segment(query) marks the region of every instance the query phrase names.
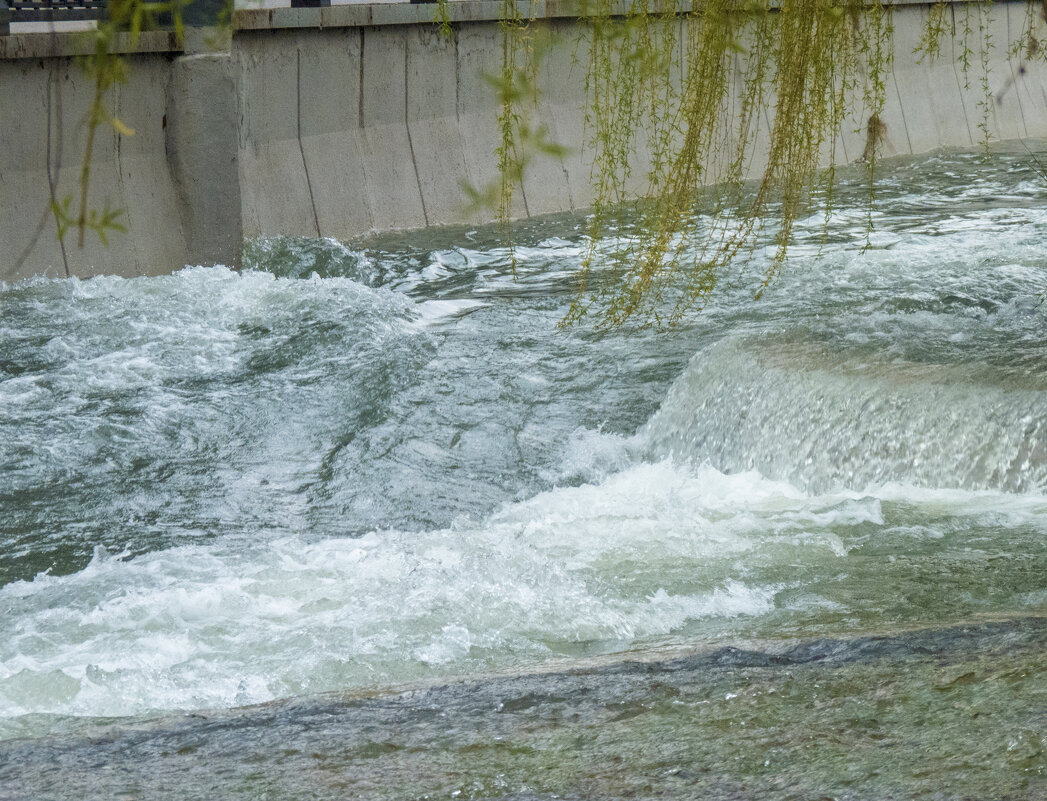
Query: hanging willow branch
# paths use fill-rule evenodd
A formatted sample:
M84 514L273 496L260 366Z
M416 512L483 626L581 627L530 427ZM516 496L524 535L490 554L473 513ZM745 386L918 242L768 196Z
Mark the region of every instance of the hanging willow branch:
M121 136L134 136L134 131L109 110L107 99L116 85L126 82L129 72L128 58L115 51L116 40L121 36L129 36L132 50L137 43L142 30L155 27L164 15L170 16L176 36L181 40L184 34L181 11L188 0L110 0L107 6L107 16L91 34L92 53L80 59L80 66L93 84L92 101L86 117L86 139L80 167L78 200L74 208L72 195L60 199L52 198L50 210L55 222L59 240L63 241L68 231L75 229L77 233L77 247L84 248L86 231L94 231L104 245L108 245L108 232L126 230L119 218L124 214L124 209L110 209L107 200L102 211L89 206L89 193L95 141L99 127L110 127Z
M604 31L617 29L605 19L594 22L589 94L596 200L590 233L592 249L579 274L579 290L565 321L568 325L595 311L598 329L626 324L673 325L702 304L730 262L750 252L766 217L775 217L775 253L763 279L764 287L778 273L785 259L795 220L803 214L818 183L831 188L837 136L848 115L850 98L862 97L876 119L883 104L885 76L890 67L890 12L879 4L845 7L827 0L787 1L774 10L767 1L709 0L679 16L684 33L677 42L675 27L662 24L654 46L648 45L653 30L650 13L642 6L629 14L633 40L644 44L637 57L613 60L604 54L611 46ZM639 205L639 238L618 250L595 289L596 249L609 208L621 202L632 143L639 125L640 85L649 98L658 97L665 103L651 118L672 123L648 134L654 144L647 202ZM753 195L743 202L742 186L759 146L764 165ZM682 47L684 66L675 76L666 52ZM714 216L699 226L699 211L712 209ZM826 178L818 168L830 164Z
M615 0L589 0L584 7L588 45L585 118L594 202L588 226L589 250L578 272L576 297L562 323L569 326L587 317L599 330L628 324L671 326L700 308L730 265L751 255L762 233L773 233L774 249L757 295L775 278L785 261L795 225L817 194L830 215L837 141L848 123L867 137L862 159L869 169L871 209L874 166L884 131L882 115L893 57L892 9L880 0L727 0L633 0L625 14ZM503 91L501 123L499 218L508 226L510 200L522 177L524 163L518 97ZM969 44L979 35L983 73L987 73L988 31L986 10L975 5L962 17L964 49L959 53L965 77L975 55ZM506 0L503 83L519 82L518 37L527 37L528 24ZM631 210L638 234L624 237L611 223L636 191L634 164L648 163L647 187ZM919 48L921 58L938 56L945 29L945 4L932 6ZM609 234L620 235L611 253L603 245ZM987 132L988 99L983 107L983 132ZM745 193L745 181L756 178L755 186Z

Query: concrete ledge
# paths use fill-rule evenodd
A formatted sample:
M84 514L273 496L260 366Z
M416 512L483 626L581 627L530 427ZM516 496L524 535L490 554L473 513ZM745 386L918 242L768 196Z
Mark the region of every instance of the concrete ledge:
M233 14L233 29L237 31L289 28L368 27L378 26L436 24L438 7L435 2L423 3L385 2L338 5L321 8L284 8L238 9ZM515 0L516 11L520 18L526 20L559 19L563 18L578 19L595 16L593 0ZM504 19L505 3L500 0L449 0L447 7L448 20L452 23L489 22ZM672 8L680 14L692 11L692 0L682 0L678 3L665 2L654 4L652 12ZM632 0L614 0L609 13L613 16L625 16L633 6ZM893 0L891 6L933 5L934 0ZM985 0L952 0L952 4L981 3ZM778 7L780 0L775 0L770 6Z
M436 24L436 3L385 2L381 3L358 3L317 8L293 8L289 7L238 9L233 14L232 31L268 30L294 28L341 28ZM0 37L0 60L15 59L83 56L92 53L93 43L90 32L48 32L38 33L15 33ZM516 0L517 13L525 20L580 18L592 16L592 0ZM117 35L112 52L117 53L179 53L186 49L172 31L147 31L141 33L134 47L129 34ZM448 0L448 17L451 23L487 22L503 19L505 5L501 0ZM616 16L626 15L632 5L632 0L615 0L610 13ZM932 5L934 0L894 0L893 6ZM683 0L675 7L682 14L692 9L691 0ZM984 0L952 0L953 4L980 3ZM188 48L197 52L203 48Z
M86 56L94 52L94 40L91 32L49 32L45 33L17 33L0 37L0 60L11 59L27 59ZM123 54L170 53L182 53L183 46L173 31L147 31L141 33L133 47L130 34L118 34L115 38L111 52Z

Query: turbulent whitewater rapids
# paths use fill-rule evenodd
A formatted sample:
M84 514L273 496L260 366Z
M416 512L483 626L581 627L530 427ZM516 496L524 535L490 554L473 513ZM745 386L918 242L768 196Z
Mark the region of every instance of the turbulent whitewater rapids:
M728 282L694 323L671 334L625 332L600 338L555 329L569 301L570 275L586 251L579 219L547 219L522 231L516 280L507 253L484 231L422 233L350 247L311 241L253 243L245 272L200 267L159 279L25 282L0 288L0 797L545 798L1041 798L1047 791L1047 623L1047 255L1047 186L1021 147L992 155L945 153L886 165L871 213L858 174L827 229L817 214L805 224L786 271L756 303L761 261Z

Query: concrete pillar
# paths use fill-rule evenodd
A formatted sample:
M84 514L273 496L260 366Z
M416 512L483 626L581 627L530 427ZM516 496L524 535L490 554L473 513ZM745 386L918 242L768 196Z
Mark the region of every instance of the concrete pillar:
M188 264L239 266L243 235L241 221L241 199L237 158L238 153L236 89L232 58L227 52L186 56L176 59L173 65L165 119L166 149L177 192L179 216L185 237Z

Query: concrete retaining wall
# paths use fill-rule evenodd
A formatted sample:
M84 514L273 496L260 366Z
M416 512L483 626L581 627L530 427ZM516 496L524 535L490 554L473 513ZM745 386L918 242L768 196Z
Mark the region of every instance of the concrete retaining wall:
M4 116L0 169L0 241L4 242L0 279L32 274L87 276L102 271L129 274L170 268L187 259L180 228L174 183L165 154L162 123L171 64L164 58L132 57L134 80L117 88L112 104L115 114L137 130L134 137L121 136L109 125L98 126L94 144L88 202L91 209L126 209L118 221L128 232L112 231L107 249L93 233L86 237L83 249L76 246L76 231L70 232L63 248L57 240L53 221L48 217L52 183L57 201L70 200L71 215L79 208L79 172L84 153L84 123L93 93L85 74L67 58L36 60L0 61L0 108ZM11 274L21 254L31 247L16 275Z
M93 84L74 62L81 40L69 37L67 47L51 36L30 34L0 38L8 57L0 59L0 240L3 244L0 281L34 274L87 276L103 272L131 274L169 270L188 259L180 224L175 184L165 151L164 118L173 57L167 52L173 43L167 34L144 35L135 54L129 55L132 80L115 88L109 104L114 114L137 131L135 137L120 136L113 127L104 124L97 129L91 163L89 207L101 212L106 207L125 210L117 221L128 230L111 232L107 249L93 233L85 238L84 248L77 247L75 230L67 235L64 246L57 240L54 222L48 214L52 193L59 202L70 199L70 212L75 215L79 200L79 176L85 148L85 120L93 95Z
M434 6L399 4L239 11L228 52L186 54L165 34L147 34L132 59L131 78L114 94L113 109L137 133L130 138L100 127L91 170L91 207L125 208L126 234L113 232L107 249L90 233L82 250L71 233L62 246L47 215L53 182L56 197L78 196L77 185L91 85L72 62L79 39L39 35L0 37L0 111L4 141L0 153L0 281L33 275L158 274L192 263L238 263L242 238L282 234L352 238L375 231L486 221L492 212L469 209L461 183L482 187L497 180L497 97L482 75L500 72L502 39L498 23L501 1L469 0L452 4L453 34L444 37L432 22ZM940 146L974 146L981 140L981 35L971 37L972 86L967 86L958 62L959 39L947 41L942 59L918 61L913 55L930 6L904 2L894 11L895 57L882 119L888 127L884 155L925 152ZM551 139L572 148L567 157L537 159L528 170L513 214L521 217L590 206L590 159L585 147L584 90L586 49L576 1L535 3L535 23L551 43L539 75L544 92L534 118L548 127ZM1026 3L954 4L952 14L988 27L995 46L990 54L990 133L995 139L1047 136L1047 69L1040 60L1026 64L1009 57L1005 43L1017 41L1027 21ZM837 143L836 159L853 162L865 148L865 111L859 108ZM631 190L642 191L646 166L641 146Z

